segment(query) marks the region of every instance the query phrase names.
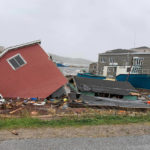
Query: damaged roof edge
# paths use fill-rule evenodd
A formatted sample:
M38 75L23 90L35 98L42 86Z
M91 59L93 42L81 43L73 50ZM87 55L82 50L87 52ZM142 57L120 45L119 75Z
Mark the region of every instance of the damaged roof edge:
M88 78L78 77L74 77L75 82L78 89L82 92L89 92L89 91L93 92L104 93L117 94L126 95L130 95L130 92L137 92L137 91L129 82L115 81L104 80Z
M36 40L36 41L29 42L22 44L14 46L9 47L5 49L4 50L0 55L0 59L2 57L8 52L12 50L19 49L17 48L22 48L28 46L30 46L36 44L41 44L41 41L40 40Z

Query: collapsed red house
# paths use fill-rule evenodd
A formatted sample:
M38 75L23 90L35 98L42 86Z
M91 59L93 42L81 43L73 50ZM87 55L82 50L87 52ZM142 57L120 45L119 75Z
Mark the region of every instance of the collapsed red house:
M13 98L18 98L16 97L25 98L37 97L40 98L45 98L51 95L61 88L67 81L66 79L59 70L54 63L50 60L48 56L40 46L41 41L33 41L35 42L31 42L16 46L7 48L1 53L0 54L0 95L1 93L4 97Z

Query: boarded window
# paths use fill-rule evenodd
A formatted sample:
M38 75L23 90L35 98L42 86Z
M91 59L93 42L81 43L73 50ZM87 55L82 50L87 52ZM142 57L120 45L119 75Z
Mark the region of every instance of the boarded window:
M7 60L11 67L15 70L21 67L26 64L26 62L20 54L18 54L12 57Z

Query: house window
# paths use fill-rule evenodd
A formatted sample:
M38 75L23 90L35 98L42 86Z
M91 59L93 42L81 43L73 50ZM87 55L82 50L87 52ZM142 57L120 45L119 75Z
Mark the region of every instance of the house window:
M100 60L101 63L105 63L106 61L107 60L103 57L101 57Z
M99 70L101 75L102 73L103 75L103 68L101 68Z
M112 70L112 68L108 67L107 70L107 72L111 72Z
M142 66L143 64L144 58L137 57L133 57L133 65L136 66Z
M16 70L25 65L26 63L26 62L20 54L18 54L8 59L7 60L11 67L15 70Z
M96 69L98 67L94 65L93 68Z
M110 63L114 63L114 59L111 57L110 56L109 61Z

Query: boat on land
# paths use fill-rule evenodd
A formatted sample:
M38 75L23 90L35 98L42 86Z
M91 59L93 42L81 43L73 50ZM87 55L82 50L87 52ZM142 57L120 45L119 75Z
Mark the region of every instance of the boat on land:
M117 76L116 75L116 80L119 81L127 81L131 83L135 88L144 89L150 89L150 74L128 74L130 75L126 74L121 74Z
M133 87L134 86L135 88L142 89L150 89L150 74L120 74L116 76L115 80L118 81L127 81L131 83ZM104 76L95 75L90 73L78 73L77 76L80 77L92 78L106 80L108 79Z
M106 79L106 77L93 74L89 73L78 73L77 76L80 77L92 78L97 79Z
M68 67L62 63L56 63L57 67Z

